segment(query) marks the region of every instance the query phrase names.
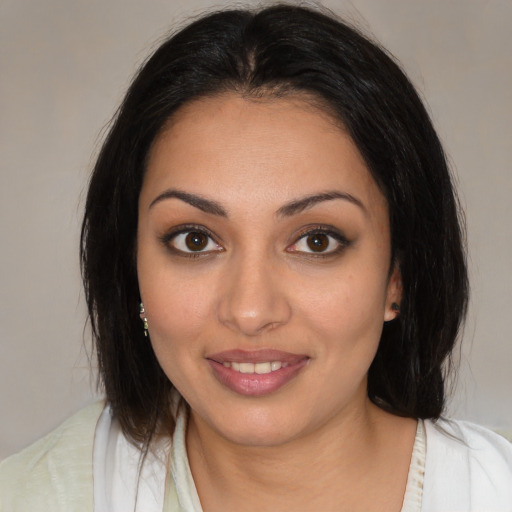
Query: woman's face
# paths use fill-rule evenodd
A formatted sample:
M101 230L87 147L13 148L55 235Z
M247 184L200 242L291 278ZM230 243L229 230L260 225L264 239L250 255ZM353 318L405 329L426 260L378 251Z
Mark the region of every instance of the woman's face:
M324 114L299 99L248 100L228 94L195 102L181 109L153 145L140 197L137 254L138 276L153 348L163 370L191 407L192 422L233 442L252 445L278 445L344 421L348 416L360 414L368 404L366 375L379 343L383 322L396 316L390 305L400 297L399 271L390 271L390 239L387 204L350 137Z

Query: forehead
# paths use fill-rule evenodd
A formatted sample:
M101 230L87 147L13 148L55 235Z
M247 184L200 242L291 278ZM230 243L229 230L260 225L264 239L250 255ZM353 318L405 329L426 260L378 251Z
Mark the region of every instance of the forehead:
M247 99L235 94L226 94L195 101L181 108L173 117L154 143L149 156L141 197L155 195L168 188L177 188L193 193L210 195L227 200L241 200L256 203L264 200L277 208L279 204L307 194L337 189L357 196L371 206L385 207L385 201L369 172L363 158L351 138L338 122L312 103L301 98L281 98Z

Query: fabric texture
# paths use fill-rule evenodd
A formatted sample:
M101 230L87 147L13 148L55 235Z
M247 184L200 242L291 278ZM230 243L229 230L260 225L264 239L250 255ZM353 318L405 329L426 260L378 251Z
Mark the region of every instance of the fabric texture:
M426 452L426 438L424 421L419 419L418 423L410 464L405 494L402 506L401 512L421 512L423 493Z
M512 444L504 438L489 430L471 423L460 421L439 420L435 423L429 421L425 422L427 443L426 450L424 489L422 512L466 512L470 511L487 512L512 512Z
M423 421L426 449L421 512L512 512L512 444L491 431L466 422L441 420L437 422ZM101 402L87 407L72 417L50 434L19 453L0 463L0 512L94 512L95 486L93 482L93 458L97 426L105 404ZM164 512L189 512L201 510L188 463L184 441L186 424L184 420L179 423L171 453L170 473L167 477ZM421 460L414 460L410 462L421 468ZM106 466L101 469L105 474L111 470Z
M101 415L97 424L94 445L93 456L94 512L163 512L164 493L170 449L170 439L164 439L154 442L144 457L139 449L126 438L117 419L112 418L110 407L106 406Z
M65 512L84 512L93 510L92 449L97 421L104 407L104 402L98 402L83 409L71 417L55 430L19 453L8 458L0 464L0 511L5 512Z

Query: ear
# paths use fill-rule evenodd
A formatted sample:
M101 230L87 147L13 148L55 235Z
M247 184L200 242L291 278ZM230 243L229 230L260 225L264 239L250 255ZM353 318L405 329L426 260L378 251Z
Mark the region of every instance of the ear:
M402 297L402 283L401 272L397 263L394 267L388 282L384 317L384 321L390 321L395 319L400 313L400 308Z

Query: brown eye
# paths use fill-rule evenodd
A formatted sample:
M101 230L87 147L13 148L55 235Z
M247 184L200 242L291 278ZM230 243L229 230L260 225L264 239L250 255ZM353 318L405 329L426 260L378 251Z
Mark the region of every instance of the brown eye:
M306 240L307 245L311 251L316 252L324 252L329 246L329 238L326 234L320 233L316 233L308 236Z
M204 249L208 244L209 238L206 234L198 232L189 232L185 238L185 243L187 247L190 251L200 251Z
M342 252L350 243L344 235L333 227L323 227L319 226L311 229L300 236L295 243L286 248L287 252L325 258L333 256Z
M212 236L205 232L197 230L184 230L177 233L171 233L161 238L164 244L177 254L184 255L195 255L206 254L216 252L222 252L223 250L222 246L215 242Z

